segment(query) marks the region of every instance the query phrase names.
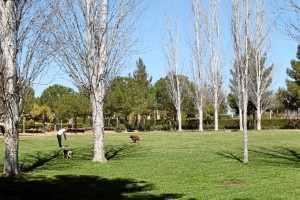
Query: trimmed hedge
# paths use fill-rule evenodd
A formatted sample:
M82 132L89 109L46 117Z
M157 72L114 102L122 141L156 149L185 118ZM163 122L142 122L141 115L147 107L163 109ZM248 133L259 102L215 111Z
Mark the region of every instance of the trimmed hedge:
M122 132L126 130L129 132L136 130L143 131L155 131L166 130L164 131L173 130L175 127L177 130L177 121L171 123L167 120L155 120L155 124L153 120L147 120L145 125L134 126L136 125L121 124L117 127L112 125L115 123L109 123L110 126L105 128L110 130L114 130L118 132ZM274 118L272 119L262 119L262 129L300 129L300 119ZM229 119L223 118L219 120L219 129L239 129L239 119ZM197 130L199 122L198 119L186 119L182 121L182 128L185 130ZM43 130L43 123L34 122L31 118L31 120L26 121L26 125L25 130ZM87 118L84 124L82 119L78 118L77 128L81 128L92 127L91 119ZM203 129L214 129L214 123L209 123L204 120L203 125ZM49 131L53 130L53 124L46 123L46 130ZM254 124L253 120L248 120L248 129L253 129L253 124ZM71 128L73 126L64 122L63 127L67 127ZM22 130L23 128L23 123L19 123L19 129ZM60 127L60 123L57 123L58 127ZM112 119L111 122L115 122Z

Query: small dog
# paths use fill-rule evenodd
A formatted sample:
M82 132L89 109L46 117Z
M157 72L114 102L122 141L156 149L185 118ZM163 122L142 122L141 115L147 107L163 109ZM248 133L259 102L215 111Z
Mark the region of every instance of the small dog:
M63 158L73 158L74 154L73 151L68 150L64 149L62 154Z
M132 142L136 143L136 141L140 141L140 140L139 136L137 136L131 135L130 138L134 141Z

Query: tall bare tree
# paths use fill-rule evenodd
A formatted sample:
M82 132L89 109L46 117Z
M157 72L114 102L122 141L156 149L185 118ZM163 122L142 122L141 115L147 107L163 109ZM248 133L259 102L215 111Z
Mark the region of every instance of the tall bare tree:
M106 163L104 144L104 124L103 109L104 99L107 89L115 78L126 65L134 51L138 41L132 36L136 28L138 16L142 14L143 11L140 0L125 0L119 1L97 0L64 0L58 2L56 1L52 4L53 10L58 11L58 16L59 24L54 35L56 40L54 49L59 49L59 53L58 57L59 63L65 71L72 79L75 85L82 90L89 93L92 105L93 115L94 153L93 162Z
M213 98L214 112L215 130L218 130L218 116L220 91L222 84L222 65L223 67L222 59L223 61L222 54L221 40L220 29L220 21L221 23L220 14L220 10L221 0L208 0L208 10L206 10L206 20L204 20L204 24L206 28L206 34L210 51L209 54L209 79L211 83L213 90Z
M48 61L51 54L47 45L49 41L48 35L52 12L51 14L45 6L44 1L38 0L29 1L23 0L14 1L8 0L0 2L0 19L1 65L0 74L1 86L0 95L1 103L0 124L4 129L5 144L4 165L3 174L7 176L14 175L20 173L18 161L18 150L19 146L18 139L18 131L19 117L21 117L26 106L26 99L34 82L41 73Z
M183 92L184 80L180 71L180 60L179 55L180 57L179 49L180 41L179 30L178 17L177 15L175 25L173 28L169 19L166 23L167 33L167 38L164 40L163 49L164 54L166 63L165 67L167 75L166 78L168 90L170 96L177 113L178 131L182 131L181 107L183 99Z
M203 2L198 0L191 0L192 11L193 15L192 17L193 27L193 38L190 44L190 48L192 49L192 59L190 67L191 74L194 85L194 91L190 92L194 101L194 102L197 107L198 111L199 127L199 131L203 131L203 112L204 102L203 104L204 99L205 79L204 80L205 75L204 54L205 50L204 39L204 28L203 23L205 22L204 10Z
M248 45L250 38L249 32L250 26L250 4L249 0L242 1L236 0L232 0L232 26L233 46L237 64L241 78L240 86L240 90L242 95L243 113L243 121L244 143L244 158L243 162L248 164L248 140L247 121L247 117L248 95L248 81L249 56Z
M249 70L251 79L249 86L250 91L249 95L250 99L256 108L256 114L257 120L256 124L257 130L261 130L261 117L263 112L267 107L268 105L265 100L263 103L263 98L267 98L266 94L270 94L270 88L272 77L273 66L266 69L267 57L271 44L270 40L271 36L270 34L274 23L271 23L271 27L265 22L268 18L268 10L265 5L265 0L257 0L255 3L254 21L255 25L255 30L253 34L253 41L250 49L251 60L254 61Z
M17 77L16 56L17 52L16 39L16 32L15 27L17 26L16 22L17 22L14 16L15 12L15 6L14 1L1 1L0 5L1 23L0 21L2 62L1 71L1 103L3 107L1 110L1 126L4 127L5 132L4 135L5 148L4 159L4 165L3 174L7 176L20 173L19 165L18 160L18 152L19 142L18 138L19 110L18 104L19 102L17 84Z

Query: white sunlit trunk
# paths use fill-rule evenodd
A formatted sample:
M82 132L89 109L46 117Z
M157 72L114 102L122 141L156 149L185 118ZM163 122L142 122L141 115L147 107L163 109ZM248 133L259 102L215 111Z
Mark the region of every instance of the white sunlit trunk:
M169 94L172 100L173 104L176 109L178 126L178 131L182 131L182 124L181 107L182 101L183 81L184 81L181 74L180 75L179 64L179 35L178 18L177 21L175 25L175 29L171 29L173 28L168 23L167 26L168 42L165 42L163 48L166 62L167 82L167 86Z
M241 131L243 131L243 113L241 112L243 112L241 107L239 107L239 126Z
M199 124L199 128L198 126L199 131L203 131L203 102L201 98L198 104L198 112L199 118L198 116Z
M104 124L103 105L104 100L100 97L98 97L102 95L96 95L97 94L102 93L98 91L98 92L94 95L91 95L92 102L93 116L93 126L94 146L94 155L93 160L94 162L98 162L105 163L107 160L105 156L104 136Z
M203 131L203 108L204 88L205 83L204 78L205 76L204 71L205 65L203 61L204 59L204 48L205 48L203 36L205 34L204 25L205 21L204 8L202 1L196 0L191 0L192 12L193 13L192 17L193 31L194 37L190 43L190 47L192 50L191 62L190 66L191 70L191 74L195 90L194 92L190 92L198 111L198 117L199 125L198 127L199 131Z
M242 80L243 78L242 84L243 104L243 115L244 141L244 157L243 161L246 165L249 161L248 154L248 136L247 125L248 119L247 121L248 97L248 78L249 58L249 52L248 48L249 36L249 22L250 14L249 1L245 0L244 5L244 13L245 17L244 18L244 31L245 37L244 35L245 55L245 66L243 71L242 72Z
M267 10L265 6L265 0L256 0L256 7L254 15L255 29L254 36L253 49L254 65L250 70L250 77L255 81L251 81L250 87L250 99L256 108L256 126L257 130L261 130L261 118L263 111L267 109L268 105L269 107L271 102L267 98L271 98L269 94L270 89L269 88L271 84L272 79L271 74L273 67L272 66L268 68L265 67L268 53L270 47L269 43L272 43L269 41L270 37L270 32L272 25L267 31L266 28L267 24L265 23L267 15Z
M210 59L209 64L209 69L210 79L213 91L213 96L214 116L215 130L218 130L218 117L219 113L218 112L220 100L220 90L222 82L221 70L222 66L221 62L222 58L221 59L221 54L222 48L221 50L220 33L220 6L221 2L218 0L210 0L209 3L209 9L207 12L207 20L205 23L206 29L206 33L210 50L209 55Z
M1 102L4 107L2 111L4 112L1 125L3 126L5 131L4 136L4 162L3 175L8 176L15 175L20 173L18 157L18 149L19 145L18 132L19 117L18 96L18 92L16 80L17 76L16 55L16 30L14 29L16 26L16 21L14 18L14 2L11 0L6 1L2 1L0 4L1 21L0 24L1 38L2 66L2 85L3 91L1 91Z
M232 25L233 45L238 67L241 77L241 85L240 83L241 89L242 98L243 128L243 136L244 150L243 148L244 157L243 161L245 164L249 162L248 153L248 137L247 124L248 122L247 117L248 95L248 79L249 55L248 44L250 37L249 38L250 15L249 0L242 1L236 0L232 0Z
M5 159L3 174L10 176L20 173L18 161L18 125L23 116L23 120L26 115L25 111L29 106L28 96L35 81L45 68L48 60L53 54L49 47L49 23L53 14L48 12L48 8L42 0L30 1L16 1L9 0L0 2L0 24L1 58L1 90L0 94L2 110L5 113L0 113L1 122L3 127L5 127Z

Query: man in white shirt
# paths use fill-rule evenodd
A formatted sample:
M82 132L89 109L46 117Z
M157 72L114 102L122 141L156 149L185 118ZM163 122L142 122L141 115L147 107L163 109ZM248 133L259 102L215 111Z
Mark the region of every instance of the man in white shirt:
M63 128L61 129L57 132L57 138L59 147L63 147L62 144L62 138L61 140L63 134L66 141L66 133L65 135L67 128Z

